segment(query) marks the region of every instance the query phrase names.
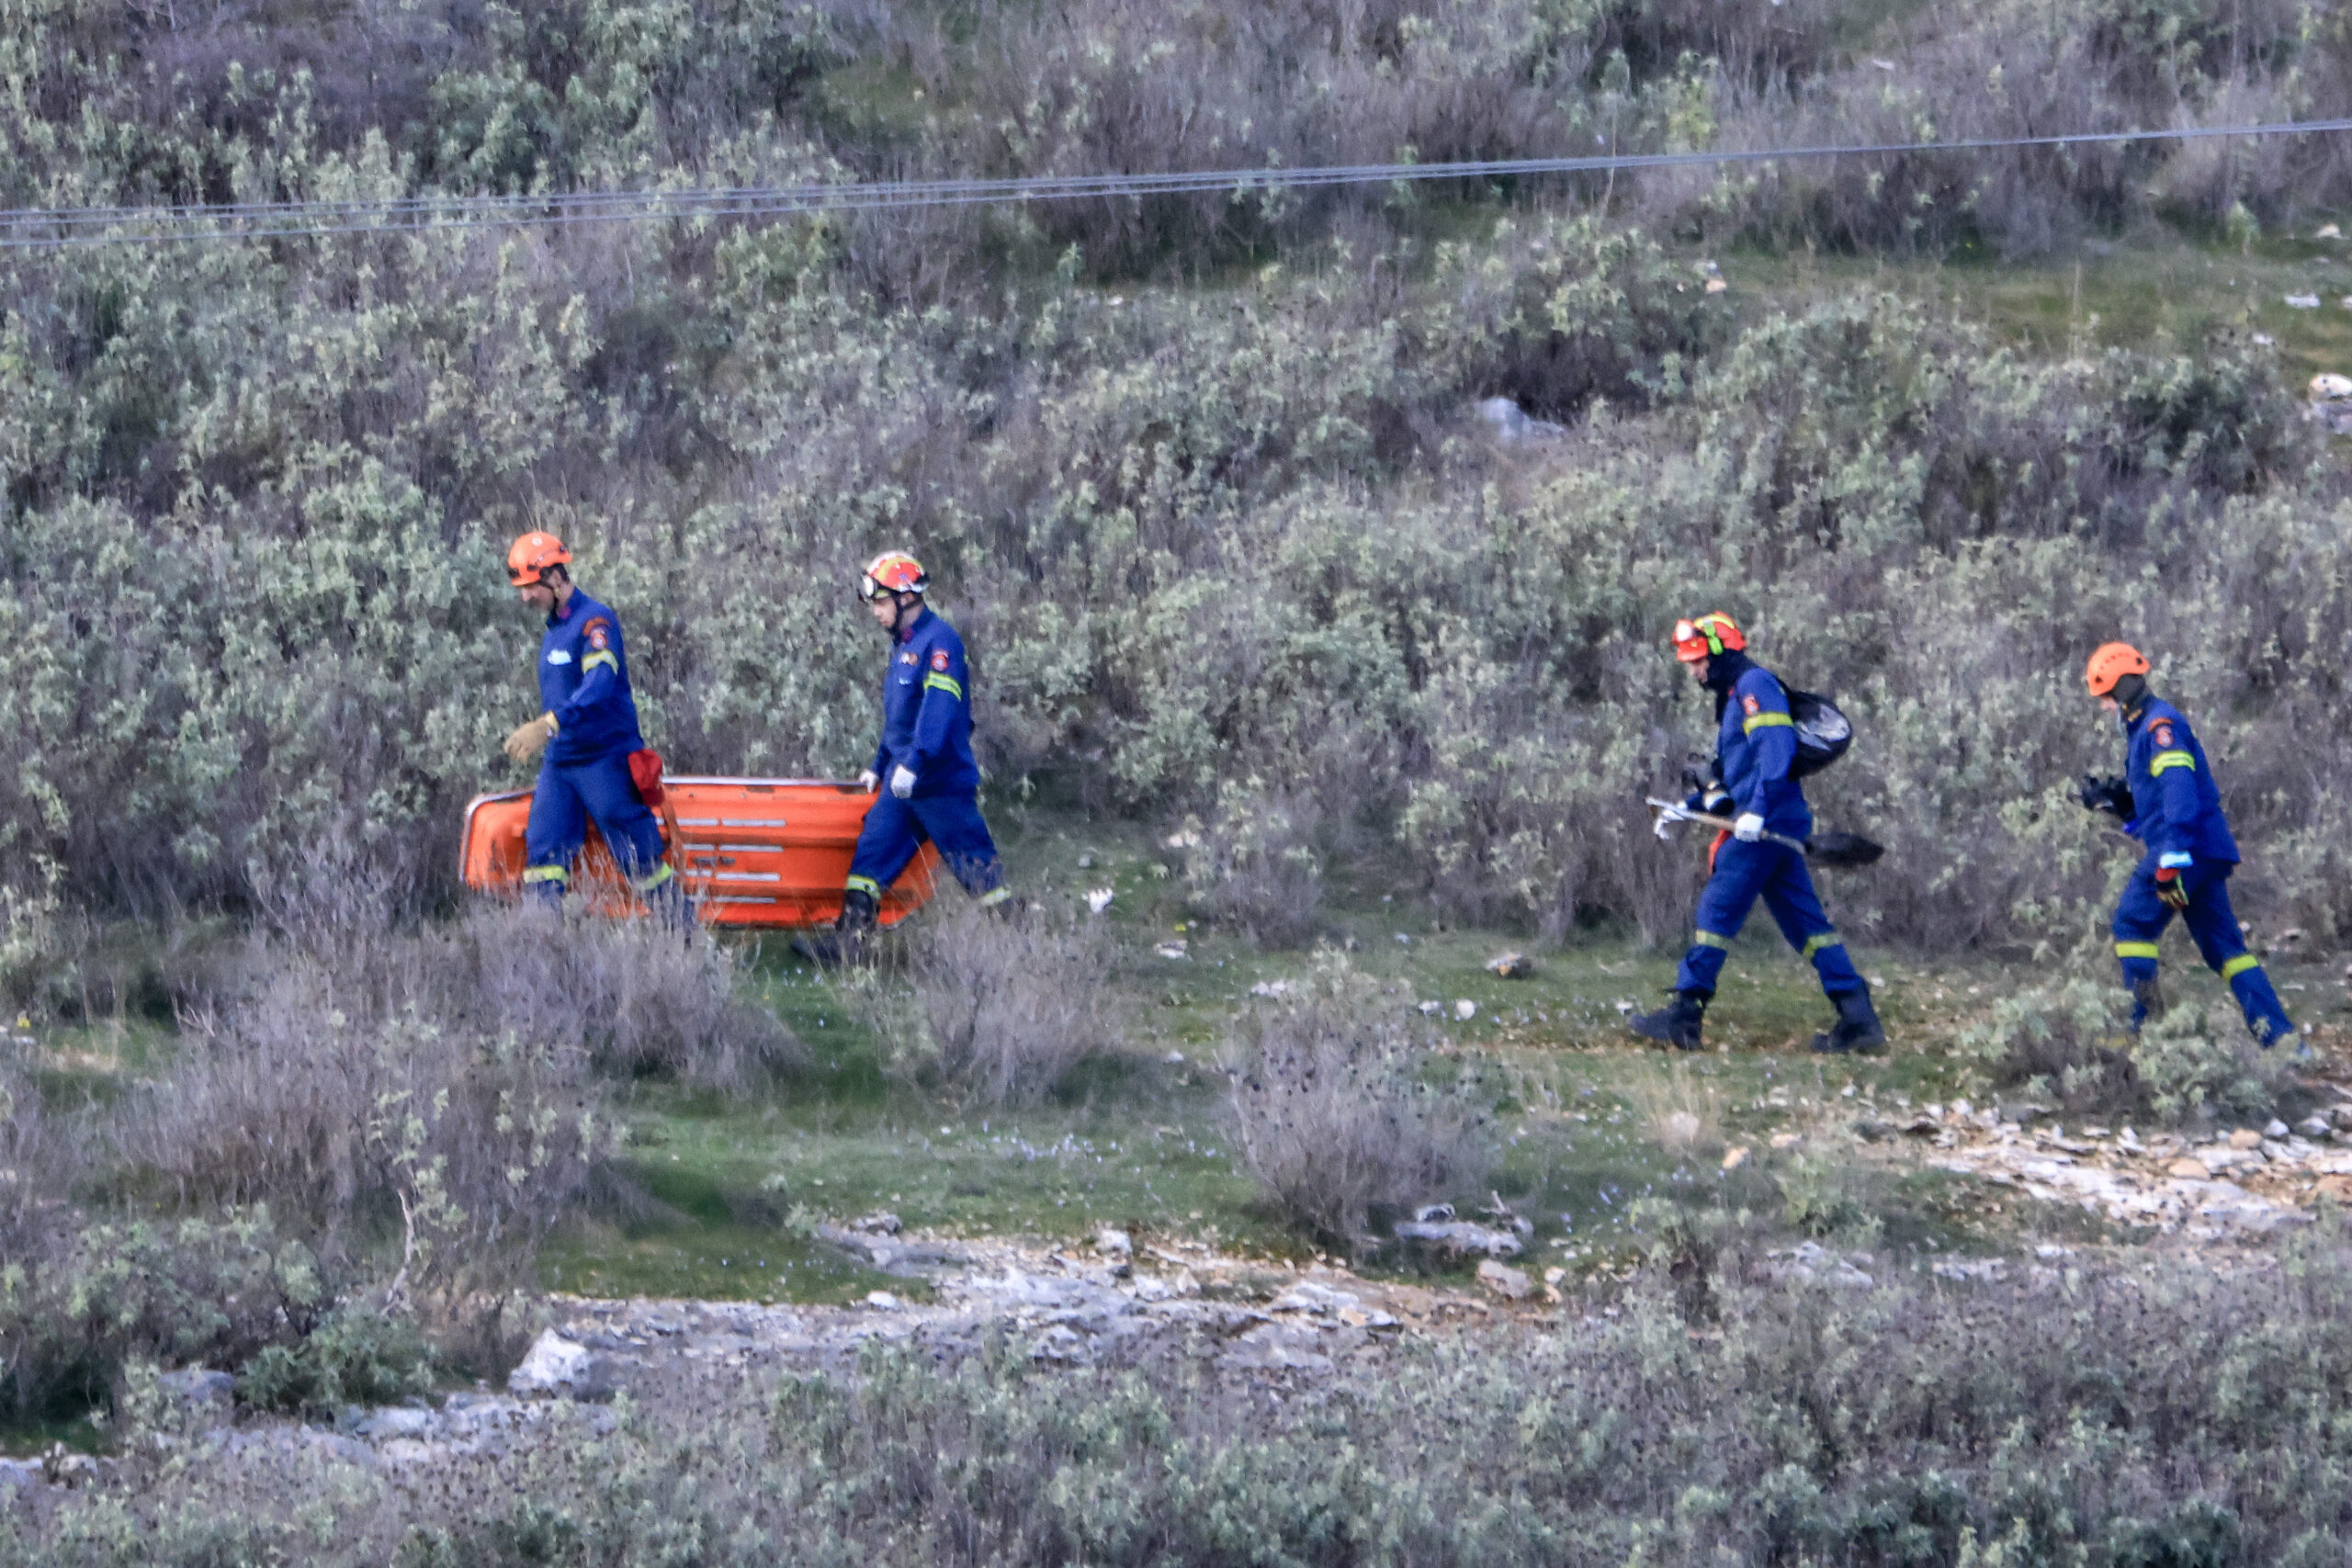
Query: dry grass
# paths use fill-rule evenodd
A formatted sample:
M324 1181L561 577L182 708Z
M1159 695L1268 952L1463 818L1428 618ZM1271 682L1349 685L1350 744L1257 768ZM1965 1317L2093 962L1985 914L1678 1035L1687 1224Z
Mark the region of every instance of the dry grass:
M1645 1135L1670 1156L1684 1157L1706 1153L1722 1147L1722 1096L1719 1088L1701 1077L1690 1063L1676 1062L1664 1073L1640 1076L1626 1089L1626 1098Z

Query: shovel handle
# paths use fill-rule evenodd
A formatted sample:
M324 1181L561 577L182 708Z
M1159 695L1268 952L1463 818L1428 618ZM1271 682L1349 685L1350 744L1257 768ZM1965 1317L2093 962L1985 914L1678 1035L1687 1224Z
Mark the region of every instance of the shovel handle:
M1733 819L1717 815L1690 808L1653 798L1646 803L1654 809L1675 819L1715 828L1730 833L1736 827ZM1792 836L1768 830L1762 834L1762 840L1805 853L1811 850L1807 841Z

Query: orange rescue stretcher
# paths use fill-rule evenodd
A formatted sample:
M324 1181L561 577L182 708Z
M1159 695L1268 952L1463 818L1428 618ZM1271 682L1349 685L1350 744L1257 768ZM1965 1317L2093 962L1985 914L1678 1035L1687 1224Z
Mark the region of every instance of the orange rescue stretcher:
M667 777L660 810L666 859L704 924L719 927L784 929L826 926L837 919L858 832L876 796L854 783L820 780ZM533 793L524 791L478 795L466 809L460 874L469 889L520 896L526 862L525 833ZM625 883L608 850L592 824L586 846L573 869L572 887L604 914L641 912L642 903ZM940 862L935 847L926 842L880 901L879 922L890 926L921 908L933 895Z

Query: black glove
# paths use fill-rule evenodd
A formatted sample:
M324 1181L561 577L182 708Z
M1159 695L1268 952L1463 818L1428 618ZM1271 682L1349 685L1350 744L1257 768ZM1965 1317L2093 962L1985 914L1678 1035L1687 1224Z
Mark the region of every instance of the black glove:
M2111 775L2103 779L2094 775L2085 774L2077 795L2085 808L2110 813L2122 821L2132 821L2136 816L2135 802L2123 777Z
M1719 770L1712 770L1703 777L1696 769L1685 768L1680 777L1686 792L1685 808L1720 815L1728 815L1735 802L1720 783Z

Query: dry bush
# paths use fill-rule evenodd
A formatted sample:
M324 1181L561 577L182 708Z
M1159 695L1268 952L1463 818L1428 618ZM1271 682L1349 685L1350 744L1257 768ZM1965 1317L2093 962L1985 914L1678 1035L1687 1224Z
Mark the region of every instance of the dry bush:
M902 970L870 968L850 978L860 1011L882 1041L886 1069L899 1080L934 1088L981 1105L1034 1105L1051 1094L1080 1062L1115 1050L1120 1027L1111 980L1115 953L1104 928L1082 914L1041 909L991 911L951 888L903 930Z
M673 931L650 919L612 919L560 912L528 901L477 900L455 922L402 929L392 919L394 900L363 875L330 862L299 885L264 885L265 933L241 952L218 959L195 999L213 1011L242 1012L242 998L268 991L289 968L316 967L342 1007L356 1018L409 1014L450 1032L584 1052L594 1068L609 1076L665 1075L690 1085L738 1092L768 1074L807 1064L807 1052L768 1009L743 995L742 963L734 951L700 931Z
M1325 1242L1352 1249L1378 1244L1371 1230L1374 1218L1482 1188L1495 1158L1485 1136L1485 1115L1461 1093L1431 1084L1423 1072L1427 1058L1407 1022L1406 1003L1377 996L1343 966L1325 966L1304 997L1245 1013L1224 1048L1228 1106L1243 1166L1286 1218Z
M182 1204L231 1207L266 1204L302 1231L341 1273L390 1245L419 1292L497 1286L528 1266L537 1243L582 1192L590 1168L613 1147L615 1126L583 1047L445 1023L423 1009L370 1010L367 997L345 991L335 968L302 955L281 952L267 983L217 1011L191 1010L177 1059L158 1080L143 1086L113 1118L114 1158Z
M1320 813L1312 795L1272 794L1254 776L1246 783L1229 783L1221 787L1216 808L1207 826L1190 819L1182 835L1188 841L1185 870L1193 903L1212 918L1241 927L1261 946L1283 949L1303 947L1317 935L1323 888L1323 856L1316 840Z

